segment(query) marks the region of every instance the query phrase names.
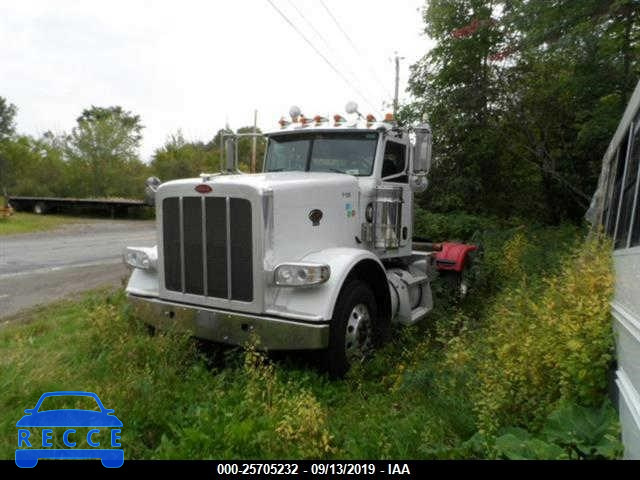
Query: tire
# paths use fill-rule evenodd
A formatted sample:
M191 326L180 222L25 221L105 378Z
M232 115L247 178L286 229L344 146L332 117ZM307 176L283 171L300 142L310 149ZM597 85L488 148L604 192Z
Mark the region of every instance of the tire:
M37 202L34 206L34 213L40 215L45 214L46 212L46 207L44 203L42 202Z
M366 361L375 348L380 346L384 337L383 332L387 330L380 327L384 323L379 317L378 307L372 289L365 283L359 280L352 280L344 286L338 298L330 326L330 333L329 346L326 351L325 366L331 378L342 378L354 363Z
M452 291L455 297L462 299L466 297L468 293L471 280L469 269L466 265L461 272L450 271L442 272L441 274L449 290Z
M156 335L157 331L156 326L145 322L144 324L145 330L147 334L149 337L153 337Z

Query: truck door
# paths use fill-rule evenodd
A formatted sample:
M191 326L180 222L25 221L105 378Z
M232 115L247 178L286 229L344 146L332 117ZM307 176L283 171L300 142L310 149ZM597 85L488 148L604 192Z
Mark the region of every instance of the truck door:
M381 176L382 182L397 186L401 186L403 190L402 223L400 246L406 246L412 237L412 193L409 187L408 180L408 151L407 146L403 143L388 139L385 145Z

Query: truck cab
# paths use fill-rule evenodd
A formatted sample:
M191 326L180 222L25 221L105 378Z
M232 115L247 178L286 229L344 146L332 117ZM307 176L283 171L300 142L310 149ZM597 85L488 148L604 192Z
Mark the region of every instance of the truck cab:
M293 108L290 121L280 120L281 128L267 133L268 144L262 173L248 174L236 172L233 137L226 142L227 171L150 185L156 210L158 246L151 248L127 247L124 260L133 270L125 291L138 313L148 323L159 327L186 328L198 337L233 345L243 345L250 340L265 350L316 349L333 376L342 376L354 361L360 361L389 337L391 323L410 325L424 318L433 307L430 282L434 274L434 253L413 250L413 193L426 189L426 175L430 165L431 131L427 125L400 129L389 115L381 122L371 116L364 117L351 105L351 120L337 114L332 121L318 116L310 120Z

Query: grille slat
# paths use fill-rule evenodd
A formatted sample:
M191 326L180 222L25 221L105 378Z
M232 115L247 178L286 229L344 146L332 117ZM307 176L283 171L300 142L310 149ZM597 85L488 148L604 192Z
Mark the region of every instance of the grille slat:
M177 291L182 291L181 277L180 228L180 211L178 198L168 198L163 201L163 219L171 219L171 221L163 221L164 266L165 280L165 285L168 290Z
M163 200L163 245L165 288L171 291L217 298L253 302L253 270L252 215L251 204L247 199L222 197L192 197L171 197Z
M236 198L230 198L230 223L231 263L232 267L231 272L231 295L232 299L247 301L253 301L252 256L252 237L251 206L248 200Z
M183 202L184 259L185 271L184 279L185 283L184 293L200 295L204 294L203 256L202 247L202 203L200 198L194 197L184 197Z
M205 199L206 211L207 261L208 289L208 295L214 297L227 298L227 240L226 227L227 223L226 200L224 197L210 197Z

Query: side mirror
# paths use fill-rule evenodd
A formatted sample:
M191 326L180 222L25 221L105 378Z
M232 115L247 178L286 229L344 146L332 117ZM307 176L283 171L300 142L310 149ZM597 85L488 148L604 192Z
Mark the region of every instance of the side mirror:
M226 172L236 172L236 144L234 138L229 138L225 141L226 159Z
M432 132L430 126L427 124L420 124L415 129L415 144L413 148L413 173L428 173L431 167L432 147Z
M430 126L425 123L418 125L415 129L415 143L413 147L413 166L409 181L411 187L414 192L421 192L426 190L428 183L426 178L431 167L432 155L432 132Z
M155 206L155 194L158 187L161 183L159 177L152 176L147 179L145 183L146 183L145 194L145 203L150 206Z
M157 188L161 183L160 179L158 177L152 176L153 177L149 177L146 181L145 184L149 187L157 189Z

